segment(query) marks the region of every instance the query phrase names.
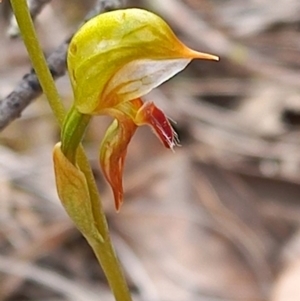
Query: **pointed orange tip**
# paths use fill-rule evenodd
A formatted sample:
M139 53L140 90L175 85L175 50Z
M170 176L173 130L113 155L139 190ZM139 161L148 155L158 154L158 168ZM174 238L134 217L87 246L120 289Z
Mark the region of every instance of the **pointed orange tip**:
M199 52L188 48L187 51L186 55L191 58L193 59L197 59L210 60L219 61L219 57L218 56L207 53Z
M115 206L116 212L119 213L122 205L123 203L123 192L121 191L114 190L113 193L114 194Z

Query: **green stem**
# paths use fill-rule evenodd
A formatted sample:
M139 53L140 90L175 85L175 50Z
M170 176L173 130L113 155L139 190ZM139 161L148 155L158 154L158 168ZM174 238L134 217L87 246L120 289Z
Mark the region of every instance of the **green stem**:
M99 194L97 190L95 181L93 176L90 172L90 168L89 164L80 164L80 169L86 176L93 216L96 226L104 241L103 243L99 243L99 240L95 240L89 237L86 238L93 250L98 260L102 267L111 288L114 293L116 300L131 301L130 294L121 269L120 268L120 264L116 256L110 240L109 231L101 201L99 199ZM62 145L61 147L62 151L69 161L75 164L75 162L84 162L84 153L81 148L78 148L91 117L88 115L82 114L73 106L68 113L65 119L62 130Z
M60 97L58 93L54 82L52 76L50 72L45 58L40 46L38 40L31 17L28 8L26 0L11 0L11 4L25 45L32 63L34 69L36 73L43 91L47 98L53 112L59 124L62 125L65 113L65 109L60 100Z
M104 271L111 289L112 290L117 301L132 301L131 296L124 276L110 239L109 231L103 207L99 195L93 175L90 171L90 166L86 160L86 164L80 164L80 170L85 174L90 195L91 204L94 217L97 228L101 234L104 240L103 244L97 243L99 242L93 240L87 239ZM82 148L79 148L77 155L77 162L82 162L85 155Z
M79 145L76 159L76 162L86 178L90 194L90 200L97 229L104 239L103 243L86 238L91 246L98 260L101 265L108 280L110 286L117 301L132 301L130 293L117 258L110 240L109 232L106 219L100 198L92 171L87 158L81 145ZM26 0L11 0L11 4L22 36L34 69L38 77L41 87L47 98L51 108L60 126L62 126L65 118L65 110L62 104L53 79L38 41L31 17L28 8ZM69 114L74 114L76 121L82 121L82 126L74 130L73 134L76 139L72 140L72 135L68 138L70 143L74 145L77 143L79 137L82 137L85 129L89 120L88 116L76 116L76 112L71 110Z
M123 281L124 277L119 268L120 264L115 256L111 256L115 251L109 246L111 246L109 241L105 241L105 248L99 244L93 244L93 242L89 242L95 253L98 260L101 264L105 273L107 280L108 278L109 285L111 289L114 293L115 299L119 301L132 301L126 282Z
M68 113L63 124L61 136L62 145L61 147L64 154L74 166L76 161L76 156L77 150L82 140L87 127L91 118L91 115L82 114L73 106Z

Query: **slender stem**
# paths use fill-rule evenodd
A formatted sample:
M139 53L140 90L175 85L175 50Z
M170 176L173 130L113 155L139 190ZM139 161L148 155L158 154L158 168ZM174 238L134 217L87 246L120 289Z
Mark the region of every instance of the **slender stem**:
M120 265L116 256L110 256L115 253L111 246L110 241L106 241L104 244L104 247L99 244L95 244L89 241L90 244L94 251L99 262L100 262L105 274L108 281L111 289L114 293L115 299L118 301L132 301L126 282L124 282L124 277L122 271L118 268Z
M62 125L65 113L65 109L60 100L60 97L57 90L53 79L40 46L38 40L30 14L28 8L26 0L11 0L11 4L25 45L32 63L34 69L36 73L43 91L47 98L53 112L59 124Z
M91 201L96 226L104 239L104 243L99 243L86 237L94 252L105 273L116 300L119 301L132 301L130 293L117 258L110 240L109 232L106 219L98 191L92 171L87 158L81 145L79 145L76 158L76 162L80 169L85 175L89 190L91 199L86 201ZM31 17L27 5L26 0L11 0L12 7L22 36L34 69L39 79L43 91L47 97L51 108L60 126L62 126L65 118L65 110L62 104L53 79L49 70L44 56L38 41ZM78 132L75 131L75 145L77 142L77 138L82 136L89 120L88 116L76 116L83 121L83 126L79 128Z
M61 136L62 146L61 145L62 151L69 161L75 165L76 160L76 156L77 150L82 140L91 117L90 115L82 114L73 106L68 112L63 124Z
M121 301L131 301L130 294L118 260L115 253L110 240L109 231L104 212L94 178L90 171L90 166L85 159L85 155L82 148L78 148L91 117L87 115L82 114L73 106L68 113L65 119L62 130L62 151L69 161L75 164L75 162L80 162L80 169L85 175L87 181L92 209L93 217L96 226L104 241L102 244L89 237L86 238L93 250L98 260L102 267L111 288L114 293L116 300Z
M79 148L77 155L77 162L81 162L80 167L81 171L85 174L89 191L92 208L96 226L99 231L104 239L104 243L100 244L96 241L87 239L104 271L111 289L112 290L117 301L131 301L131 295L121 268L110 239L109 231L104 211L96 185L93 175L90 171L90 166L87 161L83 162L85 155L82 148Z

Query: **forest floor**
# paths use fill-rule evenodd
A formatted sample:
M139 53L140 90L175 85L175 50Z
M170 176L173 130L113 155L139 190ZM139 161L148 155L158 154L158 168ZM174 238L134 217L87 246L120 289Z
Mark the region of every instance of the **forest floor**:
M192 48L220 56L220 62L193 61L186 70L145 97L154 101L173 120L182 144L173 153L163 148L148 128L139 129L129 148L124 179L125 201L120 213L115 212L111 192L100 171L98 160L98 148L109 119L98 117L93 120L84 142L103 200L114 244L136 301L300 301L300 56L300 0L248 0L143 0L127 1L127 7L141 7L154 11L165 19L184 42ZM24 110L21 117L10 124L0 133L0 301L59 301L70 300L109 301L113 300L105 279L89 247L63 210L56 194L52 162L52 148L59 139L59 131L45 98L41 96ZM52 0L37 17L36 26L45 52L48 56L78 25L95 1L64 1ZM11 39L6 35L10 27L8 0L0 4L1 19L0 44L0 99L4 99L31 68L21 39ZM64 76L56 82L66 106L70 105L72 98L68 77Z

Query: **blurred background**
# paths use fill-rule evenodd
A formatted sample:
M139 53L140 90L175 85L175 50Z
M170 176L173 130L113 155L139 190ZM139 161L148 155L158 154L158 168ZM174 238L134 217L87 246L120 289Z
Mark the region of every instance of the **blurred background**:
M182 144L173 153L163 148L149 128L140 128L134 137L128 152L124 182L125 202L120 213L115 212L111 192L101 173L98 163L98 147L110 118L94 118L84 142L103 200L114 243L135 300L148 301L300 301L300 96L299 92L300 46L300 2L295 0L207 0L148 0L142 1L127 1L126 7L141 7L154 11L165 19L184 42L192 48L221 56L220 62L195 61L183 72L145 97L154 101L174 122ZM90 248L62 209L55 190L52 162L52 148L59 139L59 130L44 97L40 97L23 112L22 116L0 133L0 301L18 301L113 300L105 279ZM64 0L52 0L36 19L36 27L45 53L49 55L77 28L96 1ZM30 64L21 39L10 39L7 33L11 30L9 2L4 0L0 7L0 99L4 99L30 69ZM66 75L56 82L66 106L71 105L72 97L68 79Z

